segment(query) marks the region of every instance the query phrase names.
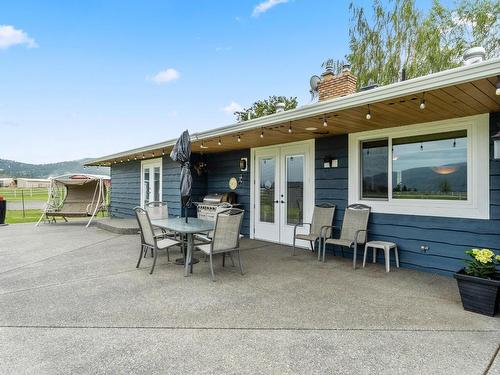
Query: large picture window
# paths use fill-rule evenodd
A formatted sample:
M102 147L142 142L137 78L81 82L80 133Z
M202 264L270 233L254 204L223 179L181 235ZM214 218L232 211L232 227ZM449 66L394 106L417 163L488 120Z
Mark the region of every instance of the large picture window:
M409 137L397 138L392 139L392 198L397 199L432 199L467 200L467 130L440 133Z
M349 134L349 203L363 203L371 206L374 212L416 215L474 218L489 219L489 123L487 114L464 118L361 132Z

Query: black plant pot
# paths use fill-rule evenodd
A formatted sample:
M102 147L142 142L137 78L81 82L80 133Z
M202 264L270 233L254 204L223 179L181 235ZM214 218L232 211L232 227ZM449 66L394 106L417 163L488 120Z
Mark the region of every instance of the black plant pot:
M498 306L500 302L500 280L497 273L494 278L488 279L481 278L465 274L464 269L463 269L454 274L454 276L457 281L458 286L462 301L463 307L465 310L490 316L494 316L498 310Z

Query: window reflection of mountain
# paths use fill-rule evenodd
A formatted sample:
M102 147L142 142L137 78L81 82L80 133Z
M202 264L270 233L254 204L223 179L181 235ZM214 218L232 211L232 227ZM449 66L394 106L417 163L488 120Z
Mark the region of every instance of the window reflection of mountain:
M398 184L406 185L408 189L424 192L437 192L441 191L441 185L446 181L450 188L450 191L459 192L467 192L467 163L460 163L458 164L451 164L438 167L420 167L403 170L402 172L393 172L394 187Z

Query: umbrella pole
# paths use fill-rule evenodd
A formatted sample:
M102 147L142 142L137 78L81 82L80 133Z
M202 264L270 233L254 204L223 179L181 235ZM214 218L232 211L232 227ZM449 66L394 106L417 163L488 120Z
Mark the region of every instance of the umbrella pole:
M184 207L185 218L185 222L188 223L188 219L187 206Z

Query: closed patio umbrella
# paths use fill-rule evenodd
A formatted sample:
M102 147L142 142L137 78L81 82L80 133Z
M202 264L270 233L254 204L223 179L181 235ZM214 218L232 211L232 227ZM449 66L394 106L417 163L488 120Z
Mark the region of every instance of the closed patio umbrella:
M188 221L187 216L187 209L191 204L192 180L190 167L191 147L189 132L185 130L178 139L170 154L171 159L180 163L181 167L180 178L181 209L184 208L185 212L186 222Z

